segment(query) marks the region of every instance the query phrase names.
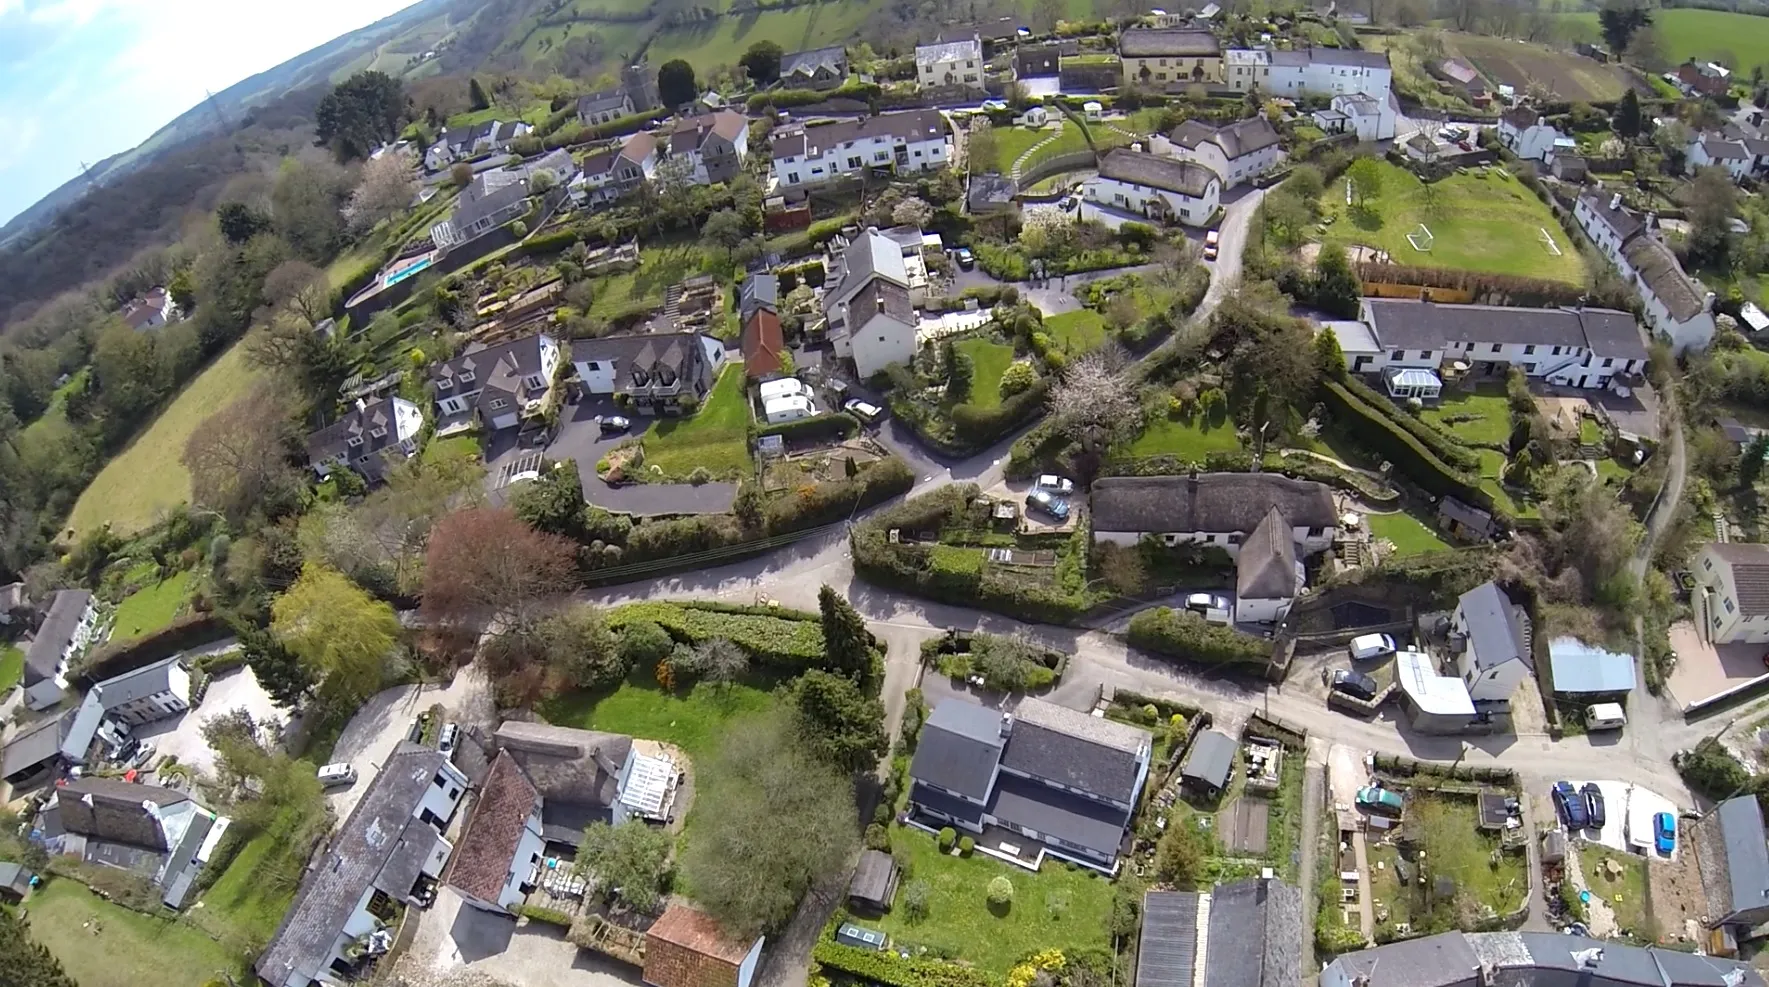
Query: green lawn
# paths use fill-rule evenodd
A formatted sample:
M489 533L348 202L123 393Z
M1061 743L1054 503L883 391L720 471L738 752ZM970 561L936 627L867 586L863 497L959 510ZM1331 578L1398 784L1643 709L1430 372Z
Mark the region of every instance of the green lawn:
M1052 342L1067 353L1079 354L1103 344L1108 339L1108 331L1103 315L1091 309L1082 309L1076 311L1048 317L1044 321L1044 331L1050 335Z
M189 597L191 575L190 571L182 571L154 585L138 591L125 598L118 606L112 637L116 641L125 641L146 635L171 623L180 608Z
M642 248L637 269L594 279L589 314L602 320L663 307L667 289L678 282L701 273L706 269L709 258L695 243L678 241Z
M1225 417L1208 419L1200 415L1185 419L1167 415L1154 418L1137 438L1121 449L1124 454L1132 456L1173 455L1192 462L1202 462L1206 454L1215 451L1238 451L1241 447L1233 425Z
M1618 852L1596 844L1580 844L1578 851L1581 868L1588 891L1604 900L1614 912L1618 928L1621 932L1643 939L1650 939L1647 910L1647 862L1635 854ZM1606 861L1613 861L1622 868L1620 876L1612 879L1600 866Z
M1760 65L1769 71L1769 17L1715 10L1678 8L1653 10L1653 27L1663 46L1666 64L1677 65L1691 58L1719 60L1734 71L1735 76L1747 81L1753 66ZM1594 40L1599 36L1596 12L1561 15L1562 19L1578 24L1588 38Z
M1467 443L1485 445L1505 445L1511 433L1508 402L1503 388L1484 386L1472 391L1460 390L1446 391L1440 406L1423 409L1421 417Z
M1485 174L1456 174L1435 183L1431 194L1412 172L1380 159L1381 193L1361 208L1345 206L1345 182L1336 179L1321 199L1326 241L1377 247L1387 251L1397 263L1534 277L1583 284L1587 274L1582 260L1546 206L1503 168L1489 168ZM1416 251L1405 237L1423 222L1436 237L1429 251ZM1562 254L1554 257L1540 239L1542 229L1552 235ZM1427 197L1434 194L1438 201L1434 206Z
M1396 546L1396 557L1404 557L1428 553L1451 547L1433 528L1411 514L1401 512L1390 514L1367 515L1367 520L1373 534L1379 538L1386 538Z
M23 909L30 917L32 935L55 955L71 978L82 987L195 987L228 972L239 972L243 964L230 956L223 946L194 928L172 919L157 919L100 899L72 879L53 877L27 899Z
M956 350L970 357L974 365L974 375L966 404L983 409L995 407L1001 403L1000 390L1001 378L1014 359L1014 351L1012 346L995 342L987 337L974 337L959 341L955 345Z
M1002 175L1009 174L1015 161L1024 153L1042 141L1058 135L1058 130L1053 128L1031 129L1024 127L995 127L993 131L997 150L992 167ZM1065 123L1063 130L1069 129Z
M116 533L126 536L152 525L169 509L190 500L191 479L181 460L187 439L203 421L244 394L262 375L246 363L243 346L235 344L190 382L163 412L95 477L76 502L67 524L77 537L108 522Z
M1039 872L1029 872L977 852L969 857L941 855L932 836L918 830L892 827L892 854L905 864L898 891L899 904L877 922L867 921L891 935L894 945L925 945L1001 977L1030 952L1053 947L1071 955L1078 949L1108 947L1107 929L1113 890L1107 879L1089 870L1047 858ZM927 917L913 922L900 902L905 888L923 880L929 885ZM1007 876L1014 888L1012 903L1004 910L992 910L985 899L985 887L995 876Z
M308 849L325 828L327 806L320 800L314 804L289 805L282 807L268 825L247 840L210 888L200 897L201 910L191 909L192 918L223 934L231 930L261 942L270 939L292 902L306 865Z
M657 467L665 477L685 477L702 466L715 475L728 477L747 473L752 468L748 444L749 407L744 394L744 374L740 366L726 368L695 414L679 418L660 418L652 424L643 437L645 471Z
M1501 481L1507 459L1506 454L1493 449L1482 448L1476 450L1480 464L1481 488L1491 495L1499 507L1515 516L1530 517L1539 515L1537 508L1520 505Z
M441 439L433 439L425 445L421 456L425 463L436 463L458 458L468 458L477 459L481 453L479 441L470 435L459 435Z
M1501 914L1508 914L1522 904L1528 894L1529 884L1524 853L1502 854L1498 868L1490 865L1490 854L1498 845L1499 839L1476 829L1478 814L1472 798L1433 797L1428 795L1410 803L1408 811L1417 818L1431 875L1449 875L1457 884L1459 891L1469 893Z
M642 40L634 47L618 47L611 41L606 42L609 51L630 51L644 48L651 63L659 65L676 58L684 59L704 77L715 67L736 65L738 59L752 44L772 40L788 53L843 42L856 37L873 8L863 0L838 0L827 3L808 4L787 9L768 9L715 19L692 21L678 27L667 28L650 39L648 50ZM589 25L600 43L605 27L621 26L602 22Z
M24 651L16 645L8 644L0 647L0 695L4 695L9 690L21 679L24 660Z

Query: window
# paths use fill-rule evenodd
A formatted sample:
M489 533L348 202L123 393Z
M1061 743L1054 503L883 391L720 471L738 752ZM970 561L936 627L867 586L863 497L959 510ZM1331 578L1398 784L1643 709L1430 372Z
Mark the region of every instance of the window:
M1228 535L1227 543L1230 545L1239 545L1242 541L1242 536L1237 533L1232 533ZM1212 536L1212 541L1214 541L1214 536Z
M1430 359L1431 355L1431 351L1426 350L1424 351L1420 351L1419 358L1422 359Z
M441 378L436 385L439 390L450 390L453 386L453 380L450 378Z
M1733 602L1729 597L1725 597L1722 602L1725 609L1729 614L1735 612L1735 607Z
M490 410L497 411L507 407L508 403L504 398L494 398L489 403Z
M790 172L787 176L787 180L789 184L795 184L800 181L798 173L794 172Z
M1606 368L1610 368L1613 363L1613 359L1609 358L1605 358L1602 362L1602 367Z
M459 789L452 785L449 785L446 790L447 797L451 800L456 799L459 794Z
M458 374L458 379L463 383L470 383L474 381L475 377L474 372L469 369L461 369Z
M1398 350L1393 352L1392 359L1399 361L1405 359L1405 351Z
M385 438L387 433L385 427L375 427L370 434L377 439Z
M1496 354L1501 351L1501 344L1491 344L1491 352Z
M1553 346L1551 350L1551 355L1560 355L1561 347L1557 346Z
M1712 558L1708 557L1703 559L1703 566L1705 570L1712 571L1713 567Z
M347 445L351 448L355 448L362 445L362 438L358 435L352 435L347 438Z
M851 169L858 169L862 167L863 161L859 156L850 156L847 160L847 167Z
M1309 527L1306 532L1306 536L1311 538L1318 537L1324 534L1325 529L1322 527Z
M1536 346L1532 344L1525 345L1523 351L1524 355L1529 355L1535 353Z

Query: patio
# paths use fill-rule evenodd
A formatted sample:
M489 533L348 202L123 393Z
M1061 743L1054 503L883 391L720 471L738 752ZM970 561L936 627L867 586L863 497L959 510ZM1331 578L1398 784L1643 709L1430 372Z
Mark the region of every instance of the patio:
M1670 627L1669 635L1672 648L1677 657L1676 665L1665 684L1680 709L1687 710L1715 697L1769 676L1769 668L1765 664L1765 646L1761 644L1738 644L1716 645L1706 640L1692 622L1681 622Z

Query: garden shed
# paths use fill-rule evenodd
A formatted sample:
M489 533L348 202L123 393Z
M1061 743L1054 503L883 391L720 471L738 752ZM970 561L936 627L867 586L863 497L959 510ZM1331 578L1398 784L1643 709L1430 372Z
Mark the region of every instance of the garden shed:
M1571 636L1553 638L1548 645L1553 686L1555 694L1585 697L1622 696L1632 691L1636 685L1635 660L1631 655L1614 653L1585 643Z
M1181 769L1182 784L1207 793L1220 792L1228 783L1237 746L1231 738L1213 730L1205 730L1198 735Z
M849 889L849 900L853 907L884 912L890 908L899 877L897 865L889 854L878 850L868 849L863 852Z

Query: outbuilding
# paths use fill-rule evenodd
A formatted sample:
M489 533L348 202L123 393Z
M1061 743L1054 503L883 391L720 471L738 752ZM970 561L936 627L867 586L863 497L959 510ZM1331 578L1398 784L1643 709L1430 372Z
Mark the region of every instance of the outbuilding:
M1227 786L1232 770L1236 744L1231 738L1213 730L1205 730L1198 735L1181 769L1182 785L1211 794L1218 793Z

